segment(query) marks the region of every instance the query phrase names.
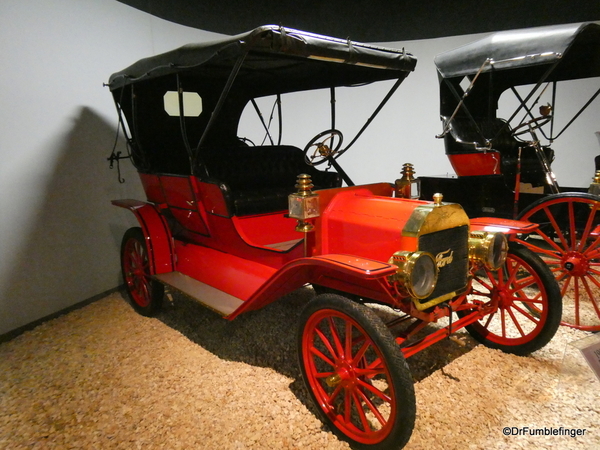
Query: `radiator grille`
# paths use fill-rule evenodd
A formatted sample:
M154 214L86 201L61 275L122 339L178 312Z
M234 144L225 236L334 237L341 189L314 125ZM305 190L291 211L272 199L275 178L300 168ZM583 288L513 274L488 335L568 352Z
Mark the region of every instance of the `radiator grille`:
M429 252L439 261L438 265L439 269L438 281L435 289L431 296L425 299L420 300L421 303L425 303L431 300L454 291L462 289L466 286L467 282L468 264L468 246L469 230L467 225L457 227L419 236L419 250Z

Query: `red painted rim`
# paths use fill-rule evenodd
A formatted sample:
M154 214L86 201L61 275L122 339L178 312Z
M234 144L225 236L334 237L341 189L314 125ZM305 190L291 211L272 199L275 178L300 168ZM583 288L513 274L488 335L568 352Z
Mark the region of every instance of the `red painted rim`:
M543 329L547 319L548 311L548 302L546 292L542 281L536 271L517 255L509 254L504 267L495 271L486 270L486 275L475 274L473 282L472 295L487 298L490 303L498 305L496 311L484 317L472 325L477 332L490 341L501 345L516 346L528 343L536 337Z
M141 307L146 307L150 304L151 298L150 294L149 261L145 246L137 239L131 238L126 242L123 255L124 278L128 289L135 303Z
M304 329L302 339L302 357L307 379L319 406L335 426L348 437L358 442L366 444L376 444L384 440L391 432L396 418L397 408L391 375L380 350L358 322L340 311L329 309L321 309L309 317Z
M543 230L537 229L536 234L543 239L538 246L533 240L518 241L538 254L548 266L557 280L563 297L569 292L574 301L571 305L563 301L563 317L568 316L560 324L587 331L600 331L600 296L594 290L600 291L600 236L595 236L591 233L598 224L595 218L600 211L600 203L592 198L575 197L560 197L543 202L525 213L521 220L533 220L537 223L545 222L555 234L554 240ZM558 205L568 213L567 226L561 229L558 218L551 208ZM598 319L595 323L586 322L582 317L582 308L589 308L590 304ZM588 213L586 218L578 223L586 223L578 232L575 216L575 205L579 205L578 212ZM585 206L585 210L581 208L581 204Z

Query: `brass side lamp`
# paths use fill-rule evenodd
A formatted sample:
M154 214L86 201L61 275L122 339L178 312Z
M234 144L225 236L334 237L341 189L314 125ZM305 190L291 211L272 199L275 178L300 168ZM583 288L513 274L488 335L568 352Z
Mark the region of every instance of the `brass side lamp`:
M395 181L395 196L398 198L407 198L418 199L420 196L420 181L414 177L415 172L413 165L409 163L405 163L402 168L401 178Z
M296 193L288 195L289 217L297 219L298 223L295 230L299 232L308 233L314 229L314 225L306 220L309 219L319 217L319 195L312 192L313 185L310 176L306 174L300 174L297 179L297 184L294 186L298 189Z
M592 182L589 187L588 192L589 193L595 195L600 196L600 170L597 170L594 177Z

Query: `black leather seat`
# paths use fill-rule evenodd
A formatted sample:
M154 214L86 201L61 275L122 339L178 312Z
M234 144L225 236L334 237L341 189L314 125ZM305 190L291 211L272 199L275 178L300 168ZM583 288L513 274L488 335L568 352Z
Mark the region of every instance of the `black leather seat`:
M515 176L518 170L519 148L521 148L521 164L520 169L521 181L535 185L543 185L545 175L534 148L530 147L525 141L519 140L512 135L511 129L505 120L497 118L493 119L481 118L476 119L481 135L477 130L476 126L471 119L463 118L454 118L451 123L451 133L445 136L446 154L466 154L479 152L472 143L477 142L483 148L482 135L491 142L491 150L499 152L501 161L500 170L503 175L511 178ZM555 154L551 148L545 146L544 151L547 159L552 162Z
M305 173L310 175L316 190L341 186L341 177L336 172L323 172L305 163L303 152L294 146L276 146L246 147L203 149L198 162L203 181L211 182L219 185L232 214L240 216L288 210L288 195L296 191L295 184L299 174Z

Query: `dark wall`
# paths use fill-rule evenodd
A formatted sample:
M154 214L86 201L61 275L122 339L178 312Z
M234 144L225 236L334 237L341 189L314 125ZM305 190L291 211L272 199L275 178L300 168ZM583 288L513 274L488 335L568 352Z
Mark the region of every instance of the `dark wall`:
M340 37L349 37L354 40L370 42L384 42L423 39L557 24L600 20L600 0L381 0L358 1L346 0L279 0L273 3L266 0L118 0L126 4L161 18L184 25L214 32L231 35L247 31L261 25L274 24Z

